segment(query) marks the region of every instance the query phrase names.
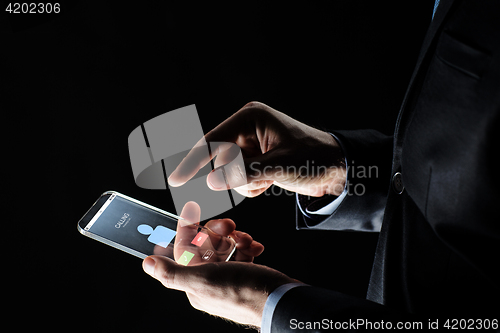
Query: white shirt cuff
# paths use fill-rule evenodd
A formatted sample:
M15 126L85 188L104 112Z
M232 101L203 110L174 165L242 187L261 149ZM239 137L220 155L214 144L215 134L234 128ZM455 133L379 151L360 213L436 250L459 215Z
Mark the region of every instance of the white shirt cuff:
M347 195L347 190L345 187L343 193L339 196L333 201L327 205L315 211L312 211L306 208L306 213L310 214L321 215L331 215L338 207Z

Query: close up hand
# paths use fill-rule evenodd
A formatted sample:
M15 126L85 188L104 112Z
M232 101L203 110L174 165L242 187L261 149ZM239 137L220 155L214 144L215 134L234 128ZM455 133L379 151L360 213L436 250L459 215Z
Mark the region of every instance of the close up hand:
M183 266L166 257L154 255L146 258L143 262L144 271L162 283L165 287L185 292L192 306L196 309L240 323L260 327L265 303L269 294L278 287L284 284L298 281L290 278L282 273L268 267L246 262L222 262L193 266Z
M191 243L198 230L200 214L200 206L194 202L187 202L180 215L186 221L184 225L179 221L174 248L174 257L179 264L155 251L158 255L149 256L143 262L144 271L158 280L167 288L185 291L193 307L197 309L241 323L260 327L262 313L267 297L274 289L283 284L296 281L277 271L267 267L251 263L255 257L261 254L264 249L263 245L253 240L251 236L245 233L235 230L236 224L231 219L211 220L206 225L213 233L208 235L205 242L210 241L215 251L219 250L221 246L225 249L225 245L221 243L221 237L229 236L235 239L236 245L235 261L217 260L215 255L210 260L206 261L199 255L192 258L188 267L182 263L182 253L187 250L198 253L197 245Z
M194 176L199 170L215 157L215 169L207 175L207 185L214 190L225 190L233 188L242 195L253 197L262 193L273 184L304 195L319 196L326 194L340 195L344 189L346 174L344 157L338 142L329 134L304 124L262 103L251 102L206 134L181 162L170 176L168 180L170 186L181 186ZM231 163L241 148L243 163ZM207 143L211 148L210 154L205 153Z

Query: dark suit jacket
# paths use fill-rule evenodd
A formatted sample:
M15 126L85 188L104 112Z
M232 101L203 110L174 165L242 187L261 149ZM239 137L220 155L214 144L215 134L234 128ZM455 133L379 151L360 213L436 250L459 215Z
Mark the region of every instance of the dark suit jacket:
M500 149L500 0L442 0L427 35L399 115L394 136L388 137L372 130L352 131L332 131L343 144L350 165L378 167L378 177L364 178L349 173L350 193L331 217L319 219L297 212L297 227L304 228L338 230L343 229L375 231L383 215L383 220L366 300L315 287L299 287L288 291L277 304L272 321L272 332L298 331L290 329L290 319L305 322L329 319L338 321L361 318L393 320L414 316L424 319L424 329L428 318L441 317L455 318L482 317L498 318L500 311L500 220L497 209L500 205L500 174L497 162ZM391 181L398 171L402 174L404 189L399 195ZM364 195L356 195L353 187L362 183L365 189Z

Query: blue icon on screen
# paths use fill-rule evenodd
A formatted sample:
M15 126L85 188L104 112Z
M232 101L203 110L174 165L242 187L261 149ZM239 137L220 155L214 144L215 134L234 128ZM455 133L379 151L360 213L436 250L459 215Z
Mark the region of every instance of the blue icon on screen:
M142 224L137 227L138 232L144 235L150 235L147 240L152 243L160 246L164 248L168 248L167 247L176 234L176 232L163 226L159 225L154 229L150 226L145 224Z

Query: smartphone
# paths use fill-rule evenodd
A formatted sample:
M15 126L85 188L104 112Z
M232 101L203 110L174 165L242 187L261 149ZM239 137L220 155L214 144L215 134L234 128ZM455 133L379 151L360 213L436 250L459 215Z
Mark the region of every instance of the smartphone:
M180 217L122 194L114 191L107 191L100 196L78 223L77 228L81 234L143 259L150 255L164 255L183 265L195 265L209 262L228 261L236 249L235 241L231 237L219 235L208 228L192 221L188 221Z

